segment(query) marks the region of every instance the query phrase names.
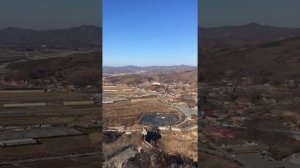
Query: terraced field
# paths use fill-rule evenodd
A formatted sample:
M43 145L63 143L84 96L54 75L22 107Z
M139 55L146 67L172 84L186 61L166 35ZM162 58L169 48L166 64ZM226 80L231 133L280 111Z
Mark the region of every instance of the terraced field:
M134 99L126 101L122 101L110 104L104 104L103 107L103 122L104 126L112 125L119 124L129 126L131 126L135 124L138 124L140 119L144 114L159 113L172 113L176 115L180 115L182 114L178 112L178 110L172 107L166 105L158 98L145 98L141 99Z
M78 93L50 92L52 93L42 92L34 92L30 93L28 92L20 93L22 92L0 93L0 125L5 126L13 126L41 124L45 123L52 124L59 124L63 125L66 124L71 125L83 123L92 120L98 119L100 115L100 105L92 104L79 104L87 101L90 103L91 101L91 95L88 94ZM73 104L66 106L61 106L63 101L73 102ZM15 107L2 107L5 105L11 105L15 105ZM22 103L32 103L25 107ZM78 106L76 104L78 100Z

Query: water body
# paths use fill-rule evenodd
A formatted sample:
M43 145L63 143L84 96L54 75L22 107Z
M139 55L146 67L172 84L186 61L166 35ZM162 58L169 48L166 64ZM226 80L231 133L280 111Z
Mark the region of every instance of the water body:
M174 125L178 122L179 118L175 115L147 115L143 116L143 117L141 121L141 124L149 125L162 126L170 125Z

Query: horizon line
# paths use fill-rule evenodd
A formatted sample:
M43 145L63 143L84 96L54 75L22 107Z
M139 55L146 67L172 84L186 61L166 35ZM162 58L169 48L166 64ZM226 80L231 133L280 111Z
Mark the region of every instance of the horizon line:
M163 66L187 66L198 67L198 65L194 65L180 64L175 64L173 65L145 65L147 66L143 65L122 65L118 66L108 65L102 65L102 67L123 67L130 66L143 67L147 67L158 66L162 67Z
M247 22L249 23L239 24L229 24L214 26L207 26L199 25L199 24L198 22L198 27L201 28L213 28L228 27L234 27L241 26L252 25L250 24L254 25L255 24L260 26L264 26L273 27L282 28L295 29L300 28L300 27L294 27L282 26L278 25L264 24L257 22Z
M65 27L58 28L60 27L54 28L40 28L42 29L37 28L23 27L14 26L10 26L0 27L0 30L3 30L9 28L23 29L30 30L42 31L55 30L63 30L73 28L87 26L91 26L99 28L102 28L102 25L90 24L79 24L81 25L77 25Z

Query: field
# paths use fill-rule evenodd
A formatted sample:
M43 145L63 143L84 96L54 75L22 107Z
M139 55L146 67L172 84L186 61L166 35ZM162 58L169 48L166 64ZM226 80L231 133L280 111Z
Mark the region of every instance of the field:
M11 102L15 103L36 102L55 102L64 101L69 100L67 101L76 100L85 100L90 98L89 95L81 93L63 92L27 92L21 93L23 92L7 93L1 93L1 90L0 93L0 100L1 104L9 103Z
M177 154L186 158L189 158L196 162L197 162L198 158L198 149L197 138L198 140L197 130L192 130L194 131L180 132L163 132L161 133L162 137L159 143L162 149L168 153L175 155Z
M111 104L104 104L103 107L103 122L104 126L111 125L111 126L116 124L128 126L131 126L138 123L139 120L142 115L152 113L174 113L180 115L175 108L166 105L158 98L153 97L155 98L132 99L127 101L122 101Z
M100 147L96 147L101 145L101 143L99 140L96 144L90 137L88 133L87 135L73 136L54 138L39 139L40 144L36 145L19 146L1 149L2 153L1 151L0 157L2 161L4 161L15 160L16 158L23 159L27 159L34 158L42 156L46 157L55 156L62 156L66 154L77 153L85 152L85 153L98 151ZM59 148L56 147L59 146Z
M21 146L7 147L1 148L0 157L0 167L38 167L46 165L50 168L54 163L57 168L68 167L100 167L101 145L101 127L96 121L100 120L101 105L92 102L93 94L75 92L55 91L51 92L25 91L14 91L9 93L0 91L0 127L1 125L0 133L4 135L10 131L18 133L17 131L38 129L41 134L47 134L47 132L42 132L41 124L51 128L74 128L83 133L79 135L45 138L37 138L38 144Z
M58 124L62 125L66 124L71 125L84 123L94 119L98 119L100 115L100 106L92 104L82 105L65 106L61 106L60 103L66 101L70 102L71 101L85 101L91 99L91 95L87 94L79 93L71 93L55 92L45 93L34 92L32 93L0 93L0 115L2 116L0 120L0 125L7 126L23 126L33 124L43 123L52 124ZM4 104L14 104L18 103L22 106L22 103L33 103L33 106L19 107L3 107ZM35 103L45 103L49 105L43 106L35 106L34 102Z

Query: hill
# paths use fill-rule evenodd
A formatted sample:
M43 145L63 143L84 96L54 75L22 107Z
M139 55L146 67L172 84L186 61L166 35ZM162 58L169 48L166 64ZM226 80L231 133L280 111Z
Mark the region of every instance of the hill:
M194 68L193 70L171 71L173 72L166 73L162 72L162 73L157 72L153 73L134 74L130 74L119 76L113 76L105 79L107 83L108 82L117 83L133 84L137 84L145 82L158 81L168 83L176 82L180 82L192 84L196 84L197 80L197 73L198 73L197 69Z
M177 82L181 81L185 83L195 84L197 83L197 79L198 71L197 69L192 69L194 70L186 70L178 72L176 72L168 74L161 74L160 76L160 80L167 83L170 83L174 81Z
M286 80L300 80L300 48L299 50L300 42L300 38L293 38L289 39L245 47L241 47L230 49L207 52L202 52L200 61L199 66L200 75L199 80L215 81L219 81L222 79L232 79L239 80L243 77L248 77L252 78L254 82L259 83L263 83L270 82L279 84Z
M45 30L37 30L8 27L4 29L0 30L0 46L6 46L32 48L39 48L43 45L47 45L48 48L67 48L71 49L80 48L87 48L100 47L102 36L102 28L94 26L83 25L85 26L74 27L67 29Z
M7 68L11 70L11 73L7 74L6 77L7 80L23 80L38 81L49 80L61 82L65 82L69 84L73 84L78 86L95 85L100 83L102 74L101 69L101 56L100 51L96 52L81 54L75 54L65 57L60 57L52 58L37 60L31 60L23 62L13 63L8 65Z
M300 28L285 28L272 26L262 25L255 23L250 23L250 24L235 26L227 26L208 28L204 28L200 27L198 28L199 48L203 49L224 48L228 48L244 46L257 44L259 43L263 43L282 40L289 38L300 36Z

